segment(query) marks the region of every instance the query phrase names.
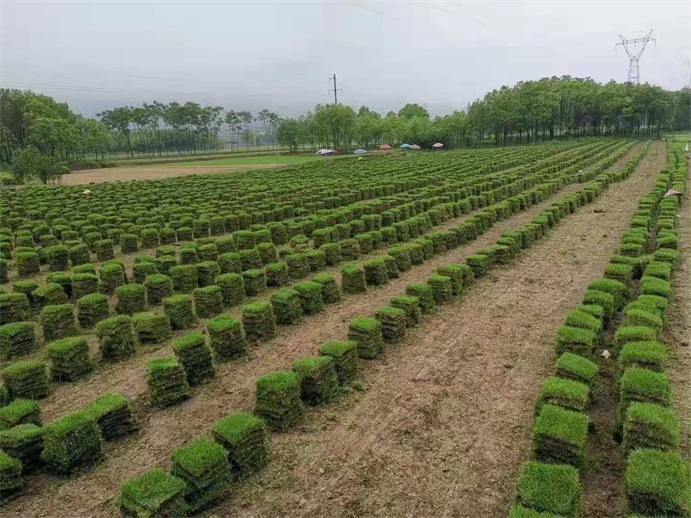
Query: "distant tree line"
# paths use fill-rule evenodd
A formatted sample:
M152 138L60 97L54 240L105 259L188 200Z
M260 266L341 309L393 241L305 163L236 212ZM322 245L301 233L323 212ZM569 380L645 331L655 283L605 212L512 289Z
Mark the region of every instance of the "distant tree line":
M319 105L301 117L282 120L278 125L277 134L280 143L292 149L330 147L337 149L349 149L355 146L369 148L385 143L391 144L414 143L427 147L438 141L450 147L490 144L501 145L589 135L644 137L660 137L663 131L691 131L691 89L673 92L648 84L612 83L600 84L591 79L582 79L565 76L518 83L512 87L506 86L488 93L481 99L474 102L465 110L441 117L432 118L423 106L408 104L397 113L390 112L383 116L363 106L357 111L346 105Z
M73 112L68 105L34 92L0 88L0 167L12 166L18 178L36 177L45 182L60 174L68 164L92 161L105 161L114 156L147 157L215 152L227 147L287 146L292 152L330 147L346 151L359 147L370 148L386 143L395 146L405 142L426 147L441 141L447 148L483 145L504 145L589 135L659 137L664 131L691 131L691 90L670 91L648 84L598 83L590 78L582 79L565 76L522 82L494 90L462 110L432 118L426 108L417 104L408 104L397 112L391 111L383 115L364 106L356 110L344 104L319 104L311 111L297 118L281 118L266 108L255 115L247 111L226 110L220 106L204 106L193 102L165 104L155 101L137 107L124 106L102 111L94 118L87 118Z

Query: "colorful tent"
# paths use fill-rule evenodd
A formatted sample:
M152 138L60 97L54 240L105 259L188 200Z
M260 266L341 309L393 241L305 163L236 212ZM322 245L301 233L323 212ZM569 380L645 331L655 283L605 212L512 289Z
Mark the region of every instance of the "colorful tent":
M354 151L354 154L358 155L365 154L367 151L365 149L359 148Z
M391 150L392 148L393 147L387 144L382 144L384 145L380 145L379 148L381 150Z
M445 145L442 143L438 143L440 142L433 144L432 146L433 148L437 148L438 149L443 147Z
M329 149L321 149L314 154L316 155L331 155L336 153L335 150Z
M415 144L412 145L408 147L412 150L419 150L422 148L419 145Z
M405 143L401 145L400 148L407 149L411 148L411 145L406 143Z

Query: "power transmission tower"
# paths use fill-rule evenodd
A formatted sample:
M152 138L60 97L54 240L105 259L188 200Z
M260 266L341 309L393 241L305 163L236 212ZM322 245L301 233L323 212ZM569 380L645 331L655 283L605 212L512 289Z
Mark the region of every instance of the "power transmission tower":
M338 89L337 86L336 78L336 74L334 74L333 77L329 77L329 81L333 81L334 87L334 88L328 91L329 93L333 92L334 94L334 102L337 106L338 103L337 98L337 93L338 91L342 92L344 90L342 89Z
M656 38L651 38L652 30L649 33L643 37L631 39L626 39L623 35L619 34L621 42L616 44L615 48L621 46L624 48L630 60L630 63L628 77L628 82L638 84L640 83L640 79L639 60L648 43L651 41L656 42Z

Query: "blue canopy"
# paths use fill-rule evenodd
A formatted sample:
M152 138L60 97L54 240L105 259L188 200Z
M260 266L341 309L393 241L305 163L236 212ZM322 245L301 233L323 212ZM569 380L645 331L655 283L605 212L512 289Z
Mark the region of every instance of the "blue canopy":
M365 149L359 148L354 151L354 154L359 155L363 154L367 152Z
M409 144L405 143L401 145L400 148L409 148L412 146Z

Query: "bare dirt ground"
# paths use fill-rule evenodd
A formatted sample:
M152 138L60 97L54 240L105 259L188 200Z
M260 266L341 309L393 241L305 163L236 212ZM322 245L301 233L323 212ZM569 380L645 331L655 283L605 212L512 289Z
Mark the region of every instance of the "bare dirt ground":
M270 467L235 489L236 496L215 509L218 516L504 516L512 496L518 464L528 456L534 399L539 383L552 369L554 332L570 307L578 302L587 283L600 274L630 221L638 198L652 187L657 169L646 160L630 179L612 187L595 203L570 216L547 238L506 269L497 271L418 328L399 346L389 347L383 358L363 365L366 391L354 393L335 405L309 412L303 424L287 434L273 435ZM424 280L438 265L460 261L476 248L492 243L503 232L527 222L544 207L544 203L499 224L476 241L425 263L384 287L330 308L298 327L282 328L278 338L252 350L252 362L221 365L215 381L197 390L194 398L175 408L142 415L141 432L107 448L107 458L90 474L61 482L45 475L30 477L26 494L5 508L6 516L117 516L112 500L124 480L155 465L167 468L171 449L208 429L215 420L232 411L252 409L254 378L272 369L287 369L294 360L313 353L324 340L345 337L352 316L369 314L403 291L406 283ZM65 412L84 389L92 397L101 392L100 376L129 396L142 396L143 369L99 373L88 383L47 402L47 415Z
M284 164L259 164L255 165L229 165L213 166L207 165L174 167L154 166L149 167L145 166L106 168L77 171L62 176L62 185L84 185L92 183L99 183L136 180L156 180L191 175L209 174L240 171L252 169L260 169L284 167Z
M691 455L691 197L688 192L684 198L679 214L679 226L681 259L674 274L673 283L673 293L664 336L665 342L668 346L671 362L670 368L666 371L671 381L673 392L673 406L680 418L682 426L682 451L687 460Z

